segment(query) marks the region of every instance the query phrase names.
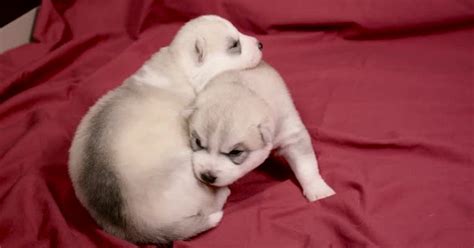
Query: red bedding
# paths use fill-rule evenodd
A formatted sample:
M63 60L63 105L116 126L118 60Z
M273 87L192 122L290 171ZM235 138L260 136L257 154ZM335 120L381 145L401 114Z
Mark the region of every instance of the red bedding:
M286 163L274 156L261 167L235 183L221 225L189 241L176 242L173 247L240 247L254 248L277 247L474 247L473 99L474 89L474 5L472 1L418 0L377 0L238 1L224 0L198 1L147 0L55 1L43 0L34 31L34 42L0 55L0 247L79 247L134 246L102 232L76 199L67 172L67 152L76 126L87 109L105 92L117 86L159 48L167 44L183 22L200 14L215 13L227 18L245 32L257 36L264 44L264 59L277 68L286 80L297 107L312 136L324 179L338 192L335 196L313 203L307 203Z

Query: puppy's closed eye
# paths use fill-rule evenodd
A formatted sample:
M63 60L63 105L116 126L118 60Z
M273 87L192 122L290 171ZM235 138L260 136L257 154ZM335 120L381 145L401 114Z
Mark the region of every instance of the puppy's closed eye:
M197 151L201 150L206 149L201 142L201 141L199 137L194 130L191 137L191 147L193 151Z
M235 164L240 164L244 162L248 155L248 152L244 150L235 149L229 152L230 153L224 154Z
M244 151L235 149L228 153L229 156L237 156L241 155Z
M231 40L231 42L228 48L228 52L231 54L241 54L241 44L239 39L235 40Z

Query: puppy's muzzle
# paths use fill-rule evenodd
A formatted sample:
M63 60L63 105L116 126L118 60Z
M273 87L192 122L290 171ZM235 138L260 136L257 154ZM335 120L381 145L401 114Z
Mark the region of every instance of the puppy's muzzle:
M200 174L201 180L205 182L206 183L211 184L215 182L217 178L217 177L212 174L211 172L207 171L205 172L204 172Z

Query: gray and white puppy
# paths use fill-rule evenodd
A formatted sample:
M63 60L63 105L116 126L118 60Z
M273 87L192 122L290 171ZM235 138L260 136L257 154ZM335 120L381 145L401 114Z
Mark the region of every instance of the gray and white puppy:
M151 57L142 67L119 87L103 96L86 114L78 127L70 149L69 172L76 195L95 220L108 232L133 242L148 243L164 243L174 240L188 238L217 225L223 216L222 208L230 191L226 188L219 189L205 185L195 178L192 171L191 154L186 129L183 123L182 110L194 100L196 94L215 75L229 70L242 69L256 66L261 59L261 44L254 38L240 33L228 20L215 16L202 16L188 22L179 31L169 46L162 49Z
M208 84L198 96L193 104L187 110L191 143L194 152L192 157L195 176L207 184L221 187L229 185L262 163L269 155L272 149L278 149L287 160L302 188L305 196L310 202L330 196L335 193L325 182L319 173L317 160L313 150L310 137L297 112L283 80L279 74L270 66L263 62L254 69L226 72L216 77Z

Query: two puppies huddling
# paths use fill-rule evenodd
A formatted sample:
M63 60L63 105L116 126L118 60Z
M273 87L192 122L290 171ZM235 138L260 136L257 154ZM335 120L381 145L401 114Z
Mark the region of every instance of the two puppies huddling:
M79 125L70 148L69 171L77 197L93 217L107 232L133 242L146 243L164 243L179 239L185 239L216 226L223 216L223 207L230 192L228 186L263 162L273 149L278 149L288 161L308 200L312 201L332 195L334 191L321 178L309 135L296 110L283 80L273 68L261 61L262 44L255 38L242 34L228 20L215 16L201 16L186 23L179 31L169 46L162 49L151 57L142 67L119 87L103 96L86 114Z

